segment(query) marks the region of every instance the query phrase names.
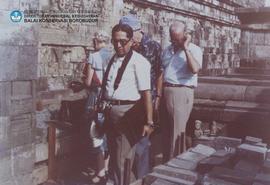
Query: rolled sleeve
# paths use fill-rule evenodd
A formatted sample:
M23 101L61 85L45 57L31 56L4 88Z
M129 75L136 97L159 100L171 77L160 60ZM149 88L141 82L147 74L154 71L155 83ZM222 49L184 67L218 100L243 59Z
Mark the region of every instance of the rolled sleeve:
M135 67L135 73L137 81L138 89L139 91L150 90L151 88L151 66L149 62L144 58L141 58L140 61L136 62Z

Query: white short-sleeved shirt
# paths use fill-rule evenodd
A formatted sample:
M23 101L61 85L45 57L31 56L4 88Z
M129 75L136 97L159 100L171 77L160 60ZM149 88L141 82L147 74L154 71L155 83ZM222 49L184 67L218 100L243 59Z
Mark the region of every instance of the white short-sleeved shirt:
M100 82L102 82L104 71L104 70L108 64L112 56L112 52L107 48L103 48L99 50L99 51L89 55L88 63L90 64L92 68L95 72Z
M110 70L109 73L106 86L106 90L105 95L106 99L113 100L126 100L135 101L140 99L141 95L140 96L140 91L149 90L151 89L150 74L151 66L147 59L138 53L134 51L129 62L128 63L124 72L118 88L114 92L114 83L119 69L124 59L124 57L119 58L115 58Z
M162 55L162 65L164 73L164 82L167 82L172 84L176 84L197 87L198 75L191 72L187 63L186 55L184 51L183 50L177 51L179 52L174 52L173 47L174 46L170 45L164 51ZM193 56L202 67L202 51L199 47L192 43L190 43L188 47L188 48Z

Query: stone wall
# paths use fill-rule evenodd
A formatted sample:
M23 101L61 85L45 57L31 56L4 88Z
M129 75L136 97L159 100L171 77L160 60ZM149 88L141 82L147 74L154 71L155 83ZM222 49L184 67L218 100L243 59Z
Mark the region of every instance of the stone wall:
M18 1L12 0L5 0L0 2L0 65L0 145L0 185L15 184L25 185L38 184L45 181L47 177L47 170L46 161L48 157L47 144L47 126L45 122L53 117L55 112L59 109L59 103L62 97L70 93L67 89L68 81L75 79L80 79L82 66L88 55L93 49L91 40L95 31L102 29L110 33L111 29L118 21L121 15L127 14L131 10L135 10L143 25L143 29L148 33L165 48L169 43L168 28L173 20L182 20L186 22L187 26L193 37L193 42L201 47L204 52L204 57L202 74L207 75L227 74L233 69L239 67L239 47L241 32L238 19L234 11L236 7L242 6L233 1L183 0L125 0L62 0L22 0ZM55 23L41 24L27 23L10 23L9 13L14 9L25 10L54 10L58 11L73 10L89 10L97 12L99 16L97 23L81 24ZM36 99L44 103L39 111L35 110Z
M11 22L9 16L12 10L17 9L23 10L29 8L31 3L31 8L37 8L38 6L37 1L13 1L5 0L0 2L0 67L0 151L0 185L13 185L17 184L24 185L34 185L32 173L34 168L35 152L35 148L34 144L36 119L35 114L35 98L36 94L35 87L37 76L38 52L38 33L36 28L34 25L19 23L18 24Z
M270 48L270 22L268 18L270 15L270 10L269 6L264 8L254 9L253 8L247 9L238 9L237 12L240 18L242 24L241 43L240 57L241 59L241 67L249 67L266 68L270 69L270 57L268 52Z

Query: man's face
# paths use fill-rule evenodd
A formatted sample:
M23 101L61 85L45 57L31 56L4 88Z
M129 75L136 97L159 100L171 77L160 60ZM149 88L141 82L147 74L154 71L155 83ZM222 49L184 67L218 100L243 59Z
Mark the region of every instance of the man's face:
M132 43L131 39L127 37L127 33L123 31L118 31L113 34L112 43L114 46L114 50L115 48L116 54L120 57L124 56L130 51L132 44Z
M178 32L170 31L170 36L172 45L176 48L182 48L184 45L184 41L185 43L186 38L184 34L184 32Z

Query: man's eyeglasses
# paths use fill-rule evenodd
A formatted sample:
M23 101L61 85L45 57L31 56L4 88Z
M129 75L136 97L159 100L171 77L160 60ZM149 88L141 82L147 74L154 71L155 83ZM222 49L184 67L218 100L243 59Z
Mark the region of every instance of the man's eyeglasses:
M123 39L119 40L115 40L113 39L111 40L113 45L117 45L119 42L121 46L124 47L126 44L127 46L127 43L132 39L127 40Z

